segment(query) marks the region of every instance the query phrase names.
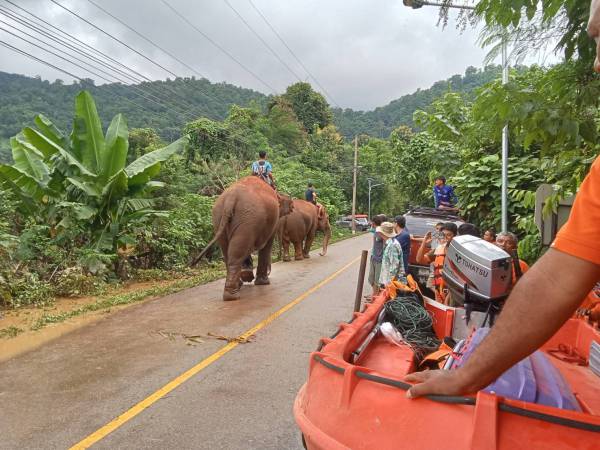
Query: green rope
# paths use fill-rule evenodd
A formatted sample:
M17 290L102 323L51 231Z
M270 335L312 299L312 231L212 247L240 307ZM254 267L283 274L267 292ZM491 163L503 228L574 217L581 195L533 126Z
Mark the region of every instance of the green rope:
M419 359L435 350L439 347L440 343L433 330L433 319L429 312L425 309L420 300L415 294L407 296L400 297L385 303L386 315L390 321L402 335L403 339L413 350Z

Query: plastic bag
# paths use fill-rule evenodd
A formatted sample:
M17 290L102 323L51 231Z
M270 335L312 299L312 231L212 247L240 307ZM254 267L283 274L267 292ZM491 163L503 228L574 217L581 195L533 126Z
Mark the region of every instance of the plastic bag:
M380 327L380 330L385 339L389 342L396 345L401 346L406 344L400 332L396 329L392 323L388 322L383 322Z

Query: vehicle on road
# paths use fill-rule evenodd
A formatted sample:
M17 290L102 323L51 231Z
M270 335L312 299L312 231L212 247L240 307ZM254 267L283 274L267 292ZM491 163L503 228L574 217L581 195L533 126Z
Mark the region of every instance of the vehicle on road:
M417 263L416 258L418 250L426 233L435 231L435 225L440 222L452 222L459 226L464 223L456 211L438 209L427 207L412 207L404 216L406 219L406 227L411 236L411 250L408 271L419 284L422 290L425 290L426 283L430 273L430 266Z
M368 215L355 215L356 231L366 231L370 228L370 224L368 220ZM339 227L352 229L352 215L348 216L344 216L339 218L335 224Z

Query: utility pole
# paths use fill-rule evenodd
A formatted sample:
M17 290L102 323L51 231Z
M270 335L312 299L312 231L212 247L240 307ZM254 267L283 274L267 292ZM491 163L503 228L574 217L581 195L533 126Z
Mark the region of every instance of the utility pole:
M354 151L354 155L353 178L353 186L352 209L352 220L351 224L352 234L356 234L356 225L355 221L356 209L356 201L357 179L357 172L358 166L357 168L358 158L358 136L355 136L354 144L355 144Z
M371 192L374 187L382 186L383 184L384 183L373 184L374 179L373 181L372 177L367 179L368 183L368 216L369 222L371 219Z
M501 228L503 232L507 231L508 223L508 163L509 145L508 136L509 132L507 123L502 129L502 148L501 152L502 160L501 183ZM444 2L423 0L403 0L404 5L413 9L418 9L424 6L432 6L461 9L464 10L475 10L474 6L464 4L456 5L448 2ZM507 84L509 77L509 65L507 53L508 38L505 33L502 39L502 84Z
M509 151L508 132L508 126L506 123L502 131L502 166L501 201L501 228L503 232L507 232L508 222L508 155ZM503 36L502 41L502 84L504 85L508 83L509 76L507 52L507 41L506 36Z

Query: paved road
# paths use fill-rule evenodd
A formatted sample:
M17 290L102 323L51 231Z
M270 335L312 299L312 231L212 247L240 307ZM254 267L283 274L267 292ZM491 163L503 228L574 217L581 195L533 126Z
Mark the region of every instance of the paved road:
M67 448L79 442L227 344L223 341L206 337L195 344L176 334L203 335L210 333L228 336L239 336L356 259L371 243L368 235L331 245L328 257L319 257L315 252L310 260L273 265L272 286L245 286L240 302L221 302L222 280L128 308L65 336L39 349L0 364L0 448ZM239 345L95 443L94 448L219 449L301 449L299 433L293 419L292 406L296 393L306 379L309 353L316 347L319 337L331 334L339 322L350 319L359 265L358 260L306 297L302 301L257 332L252 342Z

